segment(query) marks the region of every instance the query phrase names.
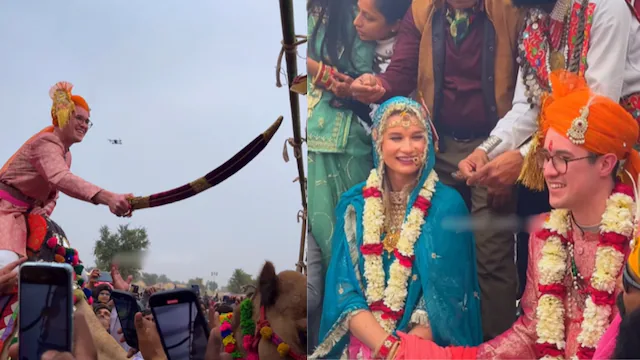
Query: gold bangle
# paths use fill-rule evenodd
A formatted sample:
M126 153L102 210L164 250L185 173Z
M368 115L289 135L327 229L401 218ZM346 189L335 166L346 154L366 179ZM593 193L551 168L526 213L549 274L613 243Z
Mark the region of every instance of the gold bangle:
M316 74L312 80L313 85L317 85L319 80L323 74L326 70L326 64L325 66L321 60L318 64L318 70Z
M387 355L387 360L391 360L395 359L400 343L400 340L397 341L397 342L393 344L391 348L388 357Z

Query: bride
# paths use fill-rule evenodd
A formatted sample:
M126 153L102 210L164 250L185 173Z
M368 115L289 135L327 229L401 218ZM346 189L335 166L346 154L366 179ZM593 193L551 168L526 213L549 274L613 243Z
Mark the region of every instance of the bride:
M434 170L435 158L430 122L422 107L414 101L403 97L395 97L382 104L375 113L372 135L374 143L374 167L365 183L358 184L343 194L336 210L337 219L333 237L333 250L326 279L324 305L320 330L320 343L311 358L386 358L399 344L395 331L408 332L442 345L477 345L482 339L474 240L471 233L457 231L453 225L456 218L468 216L468 211L461 197L455 190L440 183Z

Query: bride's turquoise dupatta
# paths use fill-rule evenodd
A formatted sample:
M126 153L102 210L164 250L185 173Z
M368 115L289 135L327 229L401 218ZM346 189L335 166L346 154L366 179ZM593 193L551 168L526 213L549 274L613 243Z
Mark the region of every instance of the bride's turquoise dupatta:
M482 342L479 291L477 276L474 238L471 232L457 232L454 225L456 218L467 218L469 214L463 199L454 189L437 182L427 217L415 246L415 259L409 281L404 314L397 324L397 331L409 332L411 324L427 318L433 333L433 340L440 346L453 345L475 346ZM348 344L349 338L348 324L352 316L361 311L370 311L365 297L366 281L364 274L364 260L359 248L363 244L364 183L360 183L343 194L336 209L336 225L333 236L332 255L326 278L324 304L320 330L320 345L315 349L314 357L335 359L341 357ZM378 108L374 117L374 126L378 128L386 112L405 109L420 113L421 105L405 97L395 97L385 102ZM407 215L423 185L435 164L435 152L430 128L427 124L428 147L426 151L426 163L418 183L408 198ZM388 282L388 269L395 256L388 260L385 253L384 266ZM379 160L375 151L374 159L377 168Z

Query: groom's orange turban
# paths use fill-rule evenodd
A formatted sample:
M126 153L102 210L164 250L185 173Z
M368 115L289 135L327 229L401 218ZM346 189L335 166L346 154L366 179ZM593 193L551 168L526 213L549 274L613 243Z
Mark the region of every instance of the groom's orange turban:
M44 133L52 133L56 127L64 128L68 122L71 115L76 105L88 111L90 111L88 104L84 98L78 95L73 95L70 91L74 88L71 83L62 81L57 83L49 90L49 94L52 100L51 114L52 124L39 132L26 141L21 148L30 143ZM13 161L19 152L19 149L4 165L0 170L0 173L3 173Z
M538 165L533 163L535 157L535 153L544 142L544 138L548 130L552 129L565 136L571 141L598 155L612 153L624 164L620 173L625 182L630 183L630 177L637 180L640 169L640 155L633 147L637 141L640 130L637 121L620 104L605 96L598 95L589 89L584 79L572 73L564 71L551 73L552 92L543 99L539 121L539 131L534 138L534 143L530 151L521 176L522 182L529 187L535 189L543 189L544 183L542 172Z

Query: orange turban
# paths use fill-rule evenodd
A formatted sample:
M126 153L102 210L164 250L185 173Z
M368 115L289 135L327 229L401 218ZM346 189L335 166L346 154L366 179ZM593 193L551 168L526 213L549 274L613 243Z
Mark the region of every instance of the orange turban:
M616 155L619 161L624 162L624 166L621 172L624 181L631 184L627 171L635 181L640 170L640 155L633 147L637 141L640 129L636 120L620 104L605 96L598 95L591 91L584 79L575 74L565 71L556 71L551 74L552 92L543 98L539 122L539 132L534 138L534 143L523 168L521 179L524 184L531 188L541 190L544 185L542 171L537 164L532 164L536 151L544 142L544 137L549 129L553 129L559 133L564 135L575 144L583 147L591 152L600 155L611 153Z
M52 125L45 128L28 139L23 145L4 165L0 170L0 173L5 172L8 167L13 161L22 148L30 143L44 133L52 133L56 126L63 128L68 122L70 116L77 105L88 111L91 111L85 99L78 95L72 95L71 92L73 85L68 82L58 82L49 90L49 94L53 102L51 109Z
M90 109L87 102L86 101L82 96L77 95L73 95L72 94L71 99L75 105L80 107L86 110L86 111L90 111Z
M51 109L52 122L53 126L59 126L60 128L64 128L68 122L69 117L74 110L76 105L88 111L90 110L88 105L85 99L78 95L72 95L71 91L74 87L71 83L62 81L57 83L50 89L49 94L53 102Z

